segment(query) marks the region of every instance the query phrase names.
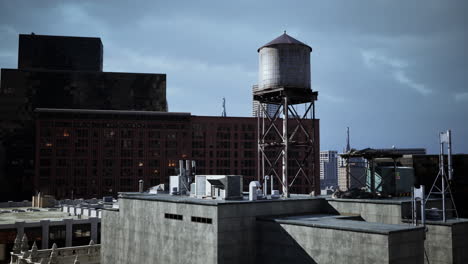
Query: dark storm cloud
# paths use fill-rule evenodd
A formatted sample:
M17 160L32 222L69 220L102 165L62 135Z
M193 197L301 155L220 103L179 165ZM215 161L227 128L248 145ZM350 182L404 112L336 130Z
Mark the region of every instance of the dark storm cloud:
M321 121L321 149L341 149L344 144L345 126L351 126L354 147L426 147L432 152L437 151L437 133L448 128L454 129L455 152L468 152L468 125L465 117L468 113L468 56L466 48L468 44L467 24L468 2L435 0L415 1L244 1L0 1L0 67L16 67L17 34L34 32L38 34L91 36L102 37L104 48L105 71L160 72L168 74L168 98L170 111L190 111L195 114L216 115L221 113L221 97L227 97L228 115L249 115L251 110L251 85L257 83L257 48L287 30L289 34L312 46L312 87L320 92L316 108Z

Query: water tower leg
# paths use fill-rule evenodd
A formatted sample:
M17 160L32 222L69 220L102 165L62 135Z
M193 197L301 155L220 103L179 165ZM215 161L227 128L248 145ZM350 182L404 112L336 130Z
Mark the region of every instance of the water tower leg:
M283 196L286 197L290 197L288 187L288 145L289 141L288 134L288 98L284 96L283 115L283 164L282 168L283 192Z

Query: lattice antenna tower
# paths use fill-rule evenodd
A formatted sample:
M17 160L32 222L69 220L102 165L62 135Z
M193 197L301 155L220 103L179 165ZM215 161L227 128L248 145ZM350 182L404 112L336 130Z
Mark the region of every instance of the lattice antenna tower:
M456 218L458 218L458 213L454 201L450 185L453 179L452 156L451 130L447 130L446 132L441 132L439 135L440 152L439 157L439 171L435 180L424 203L425 205L431 197L433 198L437 197L441 198L442 204L442 209L426 209L426 211L436 211L442 213L442 219L445 223L447 219L447 212L451 211L454 212ZM444 147L447 147L447 173L445 166L445 158ZM447 208L446 199L450 199L453 208Z

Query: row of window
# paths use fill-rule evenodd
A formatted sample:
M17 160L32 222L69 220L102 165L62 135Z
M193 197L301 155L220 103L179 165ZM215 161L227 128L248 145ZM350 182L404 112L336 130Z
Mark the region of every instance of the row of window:
M183 216L182 215L174 214L165 213L165 218L170 219L177 220L181 220L181 221L183 220Z
M192 222L203 223L208 224L212 224L212 219L210 218L200 217L192 216L191 219ZM164 215L166 219L178 220L182 221L183 219L183 215L175 214L164 213L166 214Z
M78 128L133 128L139 129L143 128L156 129L186 129L186 124L171 124L149 123L135 123L133 122L129 123L105 122L101 123L95 122L76 122L56 121L54 125L52 122L43 120L41 123L42 128L46 129L47 128L51 129L52 128L62 128L60 127L67 128L71 127Z

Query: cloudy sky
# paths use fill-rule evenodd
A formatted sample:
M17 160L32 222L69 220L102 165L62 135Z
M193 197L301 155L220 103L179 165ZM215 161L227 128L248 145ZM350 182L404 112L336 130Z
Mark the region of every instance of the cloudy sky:
M365 0L317 1L255 1L247 0L225 1L42 1L0 0L0 68L17 68L18 33L27 33L100 37L104 45L104 71L159 73L167 73L167 92L170 111L189 112L195 115L220 115L222 98L227 100L227 115L232 116L249 116L251 112L251 86L257 83L258 56L257 48L280 35L285 30L292 36L310 45L313 49L311 56L313 89L319 91L319 99L316 105L317 115L321 120L321 149L343 150L346 127L350 126L352 147L425 147L431 154L438 151L438 131L453 129L454 152L468 154L468 1L427 0L415 1Z

